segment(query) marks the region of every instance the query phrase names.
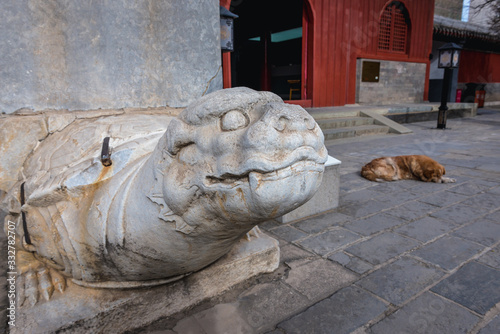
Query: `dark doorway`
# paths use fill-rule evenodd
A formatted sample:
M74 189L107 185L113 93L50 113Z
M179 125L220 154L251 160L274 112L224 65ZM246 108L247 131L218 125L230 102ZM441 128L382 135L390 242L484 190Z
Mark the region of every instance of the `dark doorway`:
M279 95L284 99L301 99L302 61L302 40L303 0L276 0L272 1L254 0L232 0L231 11L239 16L235 21L235 50L232 54L232 82L234 87L245 86L258 90L269 90Z

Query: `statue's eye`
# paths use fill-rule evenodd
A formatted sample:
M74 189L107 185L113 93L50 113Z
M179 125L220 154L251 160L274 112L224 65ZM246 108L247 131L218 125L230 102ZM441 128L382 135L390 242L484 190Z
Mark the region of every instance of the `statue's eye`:
M249 121L246 115L240 111L236 110L232 110L223 115L221 119L221 127L223 131L233 131L242 128L246 127L248 125Z

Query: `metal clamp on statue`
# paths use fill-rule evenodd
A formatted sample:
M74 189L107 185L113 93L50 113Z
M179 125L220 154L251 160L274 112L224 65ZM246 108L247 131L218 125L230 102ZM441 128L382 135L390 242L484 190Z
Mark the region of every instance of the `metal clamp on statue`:
M268 92L257 92L244 87L218 91L201 98L176 117L157 119L152 115L116 116L77 120L59 132L53 133L38 146L25 162L18 190L10 194L10 212L6 220L16 221L17 244L20 299L34 306L42 296L48 301L53 294L64 292L67 278L82 286L98 288L130 288L167 283L204 268L231 250L234 244L259 223L284 215L309 200L320 185L327 155L322 132L312 117L302 107L286 104L277 96ZM23 200L20 194L20 183L24 183ZM25 217L24 226L21 212Z

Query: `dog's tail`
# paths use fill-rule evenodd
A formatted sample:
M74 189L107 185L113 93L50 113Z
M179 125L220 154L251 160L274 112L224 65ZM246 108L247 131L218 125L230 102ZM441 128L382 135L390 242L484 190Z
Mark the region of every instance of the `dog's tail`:
M363 166L361 170L361 176L371 181L378 181L378 177L370 167L368 164L364 166Z

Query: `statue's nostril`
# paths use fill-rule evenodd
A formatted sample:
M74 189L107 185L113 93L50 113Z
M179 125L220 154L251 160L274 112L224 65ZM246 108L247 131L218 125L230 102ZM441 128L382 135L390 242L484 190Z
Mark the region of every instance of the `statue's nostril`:
M309 130L313 130L315 127L315 122L312 118L308 117L306 117L305 119L304 117L304 122L306 126L307 129Z

